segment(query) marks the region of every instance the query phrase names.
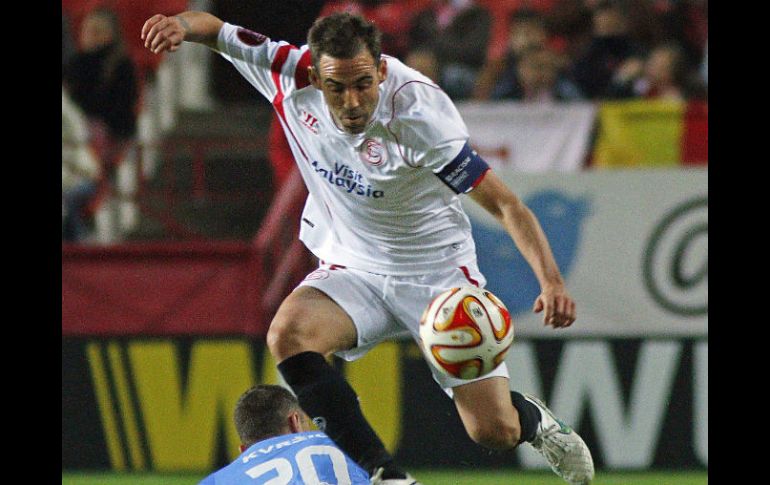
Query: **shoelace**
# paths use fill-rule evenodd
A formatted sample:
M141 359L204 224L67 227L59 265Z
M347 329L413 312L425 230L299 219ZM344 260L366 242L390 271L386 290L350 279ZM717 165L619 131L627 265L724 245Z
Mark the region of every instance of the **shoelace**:
M533 446L544 454L547 460L552 467L556 467L560 464L562 459L566 456L569 444L559 438L558 433L559 429L558 425L544 431L541 435L532 442Z
M536 448L547 460L552 470L558 475L571 483L573 477L571 473L565 473L558 468L567 456L571 443L562 440L558 432L559 427L552 427L551 429L544 431L540 437L532 443Z

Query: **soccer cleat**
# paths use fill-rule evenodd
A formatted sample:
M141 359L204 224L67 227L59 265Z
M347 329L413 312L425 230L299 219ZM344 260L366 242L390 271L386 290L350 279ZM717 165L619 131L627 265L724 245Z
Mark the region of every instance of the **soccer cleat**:
M382 476L384 469L383 467L379 467L371 477L370 485L422 485L421 483L415 480L412 476L407 473L406 478L400 479L393 478L389 479L383 479Z
M557 419L551 411L538 399L525 393L524 397L539 408L542 417L537 430L536 435L531 444L547 461L554 472L559 476L572 485L588 485L594 477L594 465L590 451L582 439L574 430Z

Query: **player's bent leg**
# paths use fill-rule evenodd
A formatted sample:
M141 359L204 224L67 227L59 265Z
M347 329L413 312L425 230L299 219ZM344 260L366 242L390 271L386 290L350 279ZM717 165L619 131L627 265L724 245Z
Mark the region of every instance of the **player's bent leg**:
M307 286L302 286L293 291L283 302L276 313L267 334L267 345L275 359L280 362L301 352L311 351L327 356L332 352L349 349L355 346L357 337L356 328L348 314L335 302L320 290Z
M399 485L416 483L405 473L396 467L392 458L362 413L357 395L339 372L327 362L325 357L334 352L354 348L357 343L357 329L350 315L334 300L321 290L308 286L300 286L286 298L275 315L267 335L268 347L278 363L278 370L296 395L300 405L318 427L337 443L347 454L372 475L378 474L376 483Z
M520 442L521 432L518 412L512 404L509 389L509 379L504 377L489 377L491 378L471 382L453 388L454 401L462 421L469 436L477 443L490 449L501 450L513 448Z
M554 472L570 484L577 485L585 485L590 483L594 475L594 466L590 451L580 436L572 429L561 421L547 408L543 402L532 396L509 391L509 380L505 377L491 377L452 388L455 403L467 431L473 440L486 447L499 450L510 449L522 442L529 442L547 461Z

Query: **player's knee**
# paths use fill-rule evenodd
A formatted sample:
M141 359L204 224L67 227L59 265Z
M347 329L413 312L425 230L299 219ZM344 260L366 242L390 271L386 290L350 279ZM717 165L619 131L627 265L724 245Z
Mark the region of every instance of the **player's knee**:
M307 350L307 339L300 320L293 318L291 314L279 314L273 319L267 333L266 340L267 345L276 362L280 362L293 355Z
M468 433L473 441L484 447L495 450L505 450L515 447L519 442L521 435L521 431L519 427L512 423L505 422L503 419L476 423L466 427Z

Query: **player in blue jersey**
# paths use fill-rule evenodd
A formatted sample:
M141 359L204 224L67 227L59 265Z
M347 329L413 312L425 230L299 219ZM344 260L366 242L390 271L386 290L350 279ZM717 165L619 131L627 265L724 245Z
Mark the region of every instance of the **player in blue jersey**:
M206 12L184 12L175 16L155 15L145 22L141 35L146 47L155 53L176 51L184 40L210 46L235 67L275 108L309 193L302 217L299 239L321 260L321 267L309 275L281 304L268 330L267 343L283 377L308 415L325 423L324 431L355 461L386 485L415 485L415 480L399 468L363 415L355 391L324 357L334 354L353 361L385 339L408 335L419 340L419 318L429 301L448 288L471 284L482 288L487 282L478 267L470 223L459 198L466 194L500 222L523 255L541 284L541 292L533 303L533 311L543 313L543 323L557 329L570 327L577 312L539 222L526 205L509 189L470 145L470 134L453 102L435 82L398 60L381 52L379 31L369 22L351 14L335 14L317 20L309 31L307 45L298 47L223 21ZM572 485L590 483L595 472L590 450L575 431L559 422L541 401L511 390L507 367L503 363L490 373L472 381L451 378L434 371L434 378L454 403L469 436L487 449L510 450L526 442L545 457L555 472Z
M238 400L234 415L235 426L241 441L241 455L230 464L205 478L199 485L258 485L268 483L275 485L369 485L370 476L352 460L323 432L310 430L307 415L302 411L296 398L284 387L272 385L258 385L247 390Z

